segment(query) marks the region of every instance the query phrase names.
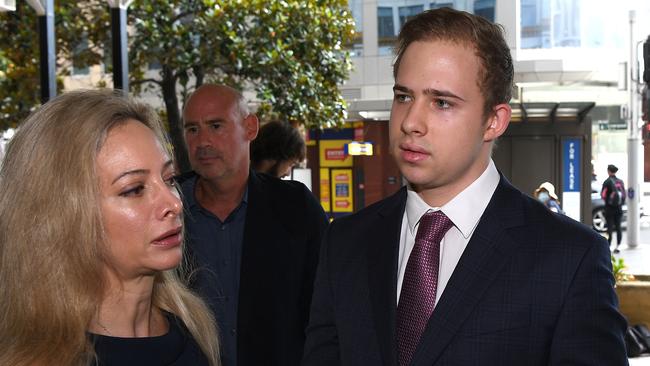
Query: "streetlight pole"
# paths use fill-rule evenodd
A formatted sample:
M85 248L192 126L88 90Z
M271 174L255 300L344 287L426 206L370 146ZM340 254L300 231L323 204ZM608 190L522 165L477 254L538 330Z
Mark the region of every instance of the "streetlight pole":
M627 243L630 248L634 248L638 246L640 234L639 219L640 186L639 182L640 168L640 144L638 120L639 116L638 109L638 65L637 44L634 38L634 26L636 14L635 10L630 10L629 14L630 32L630 73L629 96L628 135L628 176L627 225Z
M54 0L27 0L27 2L36 12L38 16L39 43L40 55L40 73L41 95L41 101L43 104L52 98L56 96L56 55L55 51L54 16Z
M113 75L114 89L121 89L125 95L128 94L129 88L128 50L127 27L127 9L131 1L129 0L107 0L111 9L111 25L112 47Z

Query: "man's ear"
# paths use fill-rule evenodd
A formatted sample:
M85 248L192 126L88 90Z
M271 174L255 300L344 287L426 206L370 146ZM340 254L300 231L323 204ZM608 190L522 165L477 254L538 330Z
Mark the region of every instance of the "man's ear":
M484 135L484 141L489 142L494 140L501 136L506 130L509 124L512 112L510 105L506 103L495 105L490 116L487 121L486 128Z
M258 117L254 114L250 113L244 120L244 127L246 132L246 136L249 141L251 141L255 139L259 131L259 122Z

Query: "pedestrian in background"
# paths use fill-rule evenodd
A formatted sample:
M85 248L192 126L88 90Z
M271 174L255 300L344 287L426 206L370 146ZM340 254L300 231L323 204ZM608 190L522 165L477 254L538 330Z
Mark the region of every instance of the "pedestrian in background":
M183 113L184 135L193 171L181 178L183 197L187 211L185 221L187 226L188 244L193 261L198 267L193 285L211 306L222 333L222 361L224 366L298 366L302 355L321 237L327 225L327 219L321 206L305 185L296 181L286 181L264 174L258 174L250 169L250 144L258 134L258 119L248 108L246 101L239 91L224 85L202 85L189 97Z
M174 180L174 166L164 131L156 113L150 108L109 91L74 91L62 95L45 104L20 125L9 145L0 173L0 351L0 365L110 366L218 365L218 337L209 308L179 280L176 270L182 260L182 206Z
M306 153L305 142L298 129L286 122L278 121L272 121L265 124L261 127L257 136L251 143L251 162L253 170L280 178L290 176L293 168L301 163L305 158Z
M607 166L608 177L603 183L601 191L601 196L605 203L605 214L607 226L608 240L611 247L613 233L615 230L617 237L617 241L615 249L612 251L615 253L619 253L619 249L622 239L622 233L621 224L623 213L622 207L625 203L626 199L626 191L624 183L622 180L616 177L618 169L615 165L611 164Z
M547 208L553 212L563 214L565 212L561 209L561 205L557 195L555 192L555 188L553 184L549 182L544 182L535 190L534 195L538 200L544 204Z

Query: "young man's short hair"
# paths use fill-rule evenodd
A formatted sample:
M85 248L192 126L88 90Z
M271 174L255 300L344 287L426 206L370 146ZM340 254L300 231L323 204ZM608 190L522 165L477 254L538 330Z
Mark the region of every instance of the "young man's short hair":
M509 102L512 96L512 92L514 72L510 50L504 38L504 31L502 26L491 22L482 17L465 12L447 8L423 11L405 23L398 37L398 42L396 48L396 58L393 71L396 78L402 57L410 44L417 41L439 41L455 43L473 48L481 63L478 78L479 87L485 100L484 111L485 118L490 115L494 106Z

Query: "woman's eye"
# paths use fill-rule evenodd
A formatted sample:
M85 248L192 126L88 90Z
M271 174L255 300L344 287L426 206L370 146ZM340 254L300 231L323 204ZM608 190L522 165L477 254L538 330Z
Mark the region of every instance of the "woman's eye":
M144 186L143 185L139 185L139 186L134 187L126 190L120 193L120 196L126 197L133 196L137 196L141 195L143 190L144 190Z

